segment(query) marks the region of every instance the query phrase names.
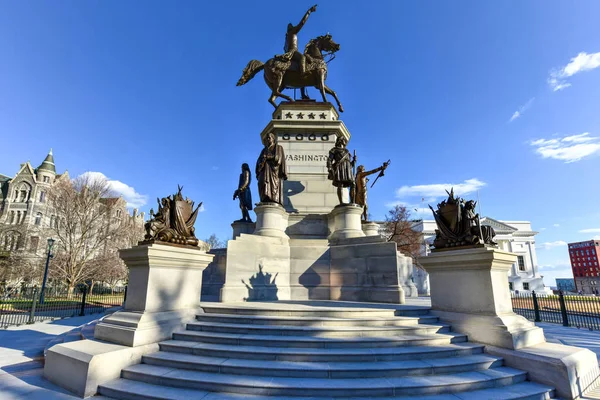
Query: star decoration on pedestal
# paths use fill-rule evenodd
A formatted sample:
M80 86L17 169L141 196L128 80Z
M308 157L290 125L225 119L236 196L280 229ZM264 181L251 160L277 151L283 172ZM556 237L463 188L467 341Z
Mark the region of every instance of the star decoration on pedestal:
M298 119L302 119L304 118L304 114L301 112L296 115Z
M293 115L291 114L293 113L289 112L285 114L285 116L287 119L291 119Z
M309 119L315 119L315 114L311 112L312 113L308 114Z
M322 113L319 115L320 119L326 119L326 114L324 113Z

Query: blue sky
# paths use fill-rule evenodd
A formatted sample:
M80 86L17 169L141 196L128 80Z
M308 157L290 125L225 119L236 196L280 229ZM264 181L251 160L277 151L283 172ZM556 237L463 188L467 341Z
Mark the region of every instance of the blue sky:
M370 212L381 219L392 203L401 202L418 209L423 197L433 205L442 197L443 188L454 185L462 195L481 198L482 214L503 220L530 220L537 235L538 255L547 284L554 284L553 277L570 276L565 242L584 240L600 235L598 168L600 164L600 31L600 2L520 1L489 2L329 1L320 3L300 35L300 46L312 37L329 32L342 48L331 65L327 84L337 92L346 110L342 117L352 134L349 149L356 149L362 163L373 167L390 158L393 162L385 176L370 193ZM259 133L271 117L272 107L266 102L269 93L260 75L242 88L234 86L249 59L266 60L281 51L287 22L297 23L312 2L85 1L54 2L1 2L0 20L0 173L13 175L27 159L37 166L52 146L59 173L67 169L73 177L90 170L107 176L132 204L147 212L157 197L172 193L180 183L189 197L204 202L205 210L196 223L200 238L215 232L221 239L230 236L230 222L240 217L236 202L231 200L242 162L253 164L261 148Z

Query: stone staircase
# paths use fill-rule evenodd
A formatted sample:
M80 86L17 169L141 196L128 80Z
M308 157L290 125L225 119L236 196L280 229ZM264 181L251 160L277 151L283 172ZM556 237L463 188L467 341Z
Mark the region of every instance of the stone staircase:
M100 395L117 399L201 399L208 400L261 399L328 400L334 398L366 399L419 398L432 400L463 399L551 399L554 393L553 388L527 381L526 372L503 366L503 359L485 354L483 345L468 342L465 335L452 332L449 326L442 324L423 307L357 306L333 302L292 304L279 303L243 303L235 304L203 303L203 312L182 331L174 333L171 340L160 343L160 351L143 357L142 363L123 369L121 378L98 387Z

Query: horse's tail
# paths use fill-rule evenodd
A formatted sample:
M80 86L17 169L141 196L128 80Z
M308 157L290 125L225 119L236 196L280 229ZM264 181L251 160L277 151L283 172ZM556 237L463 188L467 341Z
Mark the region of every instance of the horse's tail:
M247 65L243 71L241 78L237 82L236 86L241 86L245 84L249 81L259 72L264 69L264 65L261 61L257 60L251 60Z

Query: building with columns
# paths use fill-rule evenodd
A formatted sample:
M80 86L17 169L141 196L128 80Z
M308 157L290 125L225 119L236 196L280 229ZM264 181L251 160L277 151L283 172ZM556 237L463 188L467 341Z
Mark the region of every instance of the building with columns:
M529 221L500 221L485 216L481 221L482 225L492 226L496 233L495 239L498 243L499 249L517 254L517 262L513 265L509 275L509 288L514 291L524 291L549 292L550 289L544 286L543 279L539 272L535 243L535 236L538 232L533 231ZM421 233L423 241L422 254L426 256L431 252L430 247L435 237L436 224L434 220L416 220L413 224L413 229ZM427 273L421 269L416 268L412 278L420 294L429 294L429 285Z

